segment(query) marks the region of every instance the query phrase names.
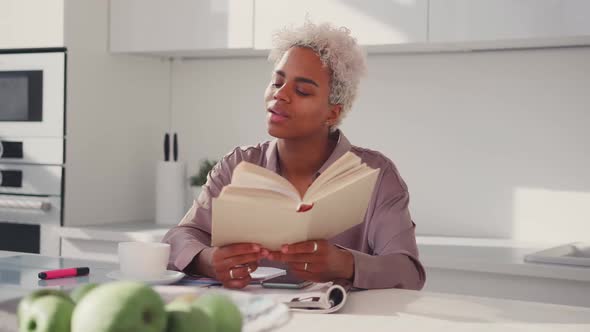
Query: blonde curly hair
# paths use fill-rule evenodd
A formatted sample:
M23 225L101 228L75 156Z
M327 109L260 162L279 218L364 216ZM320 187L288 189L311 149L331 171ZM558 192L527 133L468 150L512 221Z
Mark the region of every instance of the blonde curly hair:
M350 35L350 30L345 27L338 28L328 23L314 24L308 20L301 26L296 28L286 27L276 32L273 36L273 47L270 52L268 59L276 65L291 47L305 47L313 50L319 57L324 66L328 68L331 76L329 102L333 104L341 104L342 108L340 116L333 128L337 127L350 110L356 97L361 77L366 74L366 63L364 50L357 44L356 39Z

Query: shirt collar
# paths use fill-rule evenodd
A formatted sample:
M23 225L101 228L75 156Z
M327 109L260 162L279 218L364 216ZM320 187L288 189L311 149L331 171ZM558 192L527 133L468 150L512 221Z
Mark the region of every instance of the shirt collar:
M336 146L329 157L316 174L316 178L331 165L338 159L351 149L352 146L349 141L344 135L341 130L338 130L332 134L337 140ZM273 139L269 144L268 149L266 153L266 168L276 173L280 172L279 171L278 158L278 139Z

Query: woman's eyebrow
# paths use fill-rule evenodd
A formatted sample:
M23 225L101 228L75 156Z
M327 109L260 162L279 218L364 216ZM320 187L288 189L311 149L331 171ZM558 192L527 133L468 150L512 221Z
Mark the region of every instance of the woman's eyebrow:
M303 77L295 77L295 81L298 82L306 83L314 85L319 88L319 85L313 80L309 78ZM284 78L286 77L286 75L283 71L279 70L276 70L275 73L280 76Z

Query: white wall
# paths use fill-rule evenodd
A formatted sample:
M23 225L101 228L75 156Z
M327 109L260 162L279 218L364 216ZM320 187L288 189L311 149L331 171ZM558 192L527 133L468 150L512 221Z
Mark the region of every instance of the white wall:
M169 126L168 101L169 64L157 59L108 54L108 1L100 0L85 1L67 0L65 4L65 39L68 49L67 116L65 204L65 226L147 220L154 220L154 177L156 160L162 158L163 131Z
M590 232L590 158L588 151L590 114L590 48L530 50L492 52L369 56L369 77L362 84L360 98L342 128L354 144L379 150L395 161L412 194L411 210L420 234L514 238L529 241L555 242L587 239ZM252 144L267 138L263 105L263 91L270 77L271 66L263 58L237 59L208 59L180 62L173 66L173 126L180 134L181 158L189 162L189 172L193 172L198 161L205 157L219 158L237 145Z

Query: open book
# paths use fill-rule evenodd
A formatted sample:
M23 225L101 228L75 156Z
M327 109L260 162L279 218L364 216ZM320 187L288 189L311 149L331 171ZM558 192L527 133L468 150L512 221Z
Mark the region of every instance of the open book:
M362 163L360 158L349 151L326 169L310 186L303 197L289 181L268 169L246 162L241 162L234 170L231 183L223 188L219 196L212 201L212 246L218 246L244 242L257 243L271 250L278 250L281 245L316 239L328 239L362 222L364 218L380 169L373 169Z

